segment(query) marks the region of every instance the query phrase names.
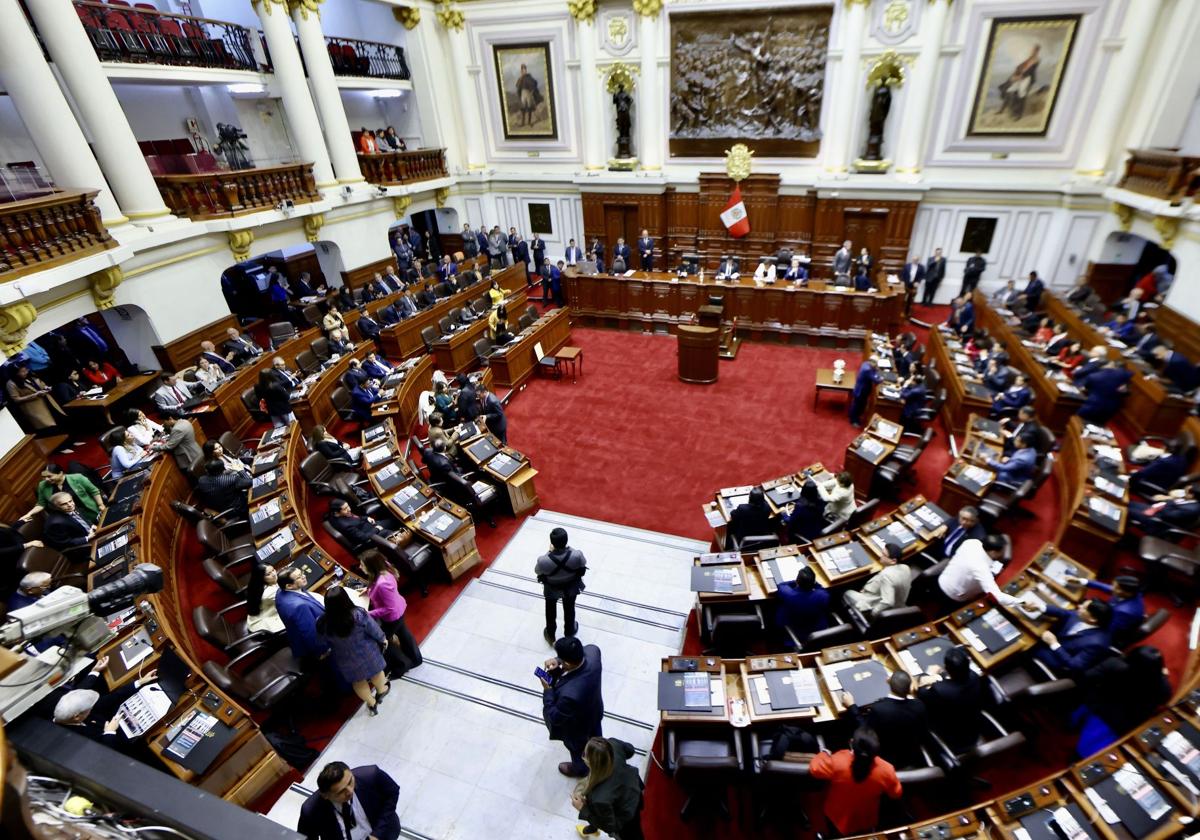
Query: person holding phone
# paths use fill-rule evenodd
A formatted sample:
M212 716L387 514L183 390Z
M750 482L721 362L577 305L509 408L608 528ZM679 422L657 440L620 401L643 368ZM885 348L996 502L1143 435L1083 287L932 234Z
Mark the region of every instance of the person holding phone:
M565 637L557 640L554 645L556 656L546 661L543 668L534 669L543 687L543 718L548 728L550 740L561 741L568 750L571 760L557 765L561 775L581 779L588 774L588 766L583 760L583 752L589 738L602 736L601 726L604 713L602 693L602 666L600 649L594 645L583 645L576 637Z

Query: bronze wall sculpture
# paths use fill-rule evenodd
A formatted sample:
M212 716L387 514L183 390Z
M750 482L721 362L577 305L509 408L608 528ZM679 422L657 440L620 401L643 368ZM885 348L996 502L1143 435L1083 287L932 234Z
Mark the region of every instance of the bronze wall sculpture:
M675 13L670 18L672 49L670 129L670 149L673 156L718 156L734 142L746 142L761 156L809 157L818 154L820 137L820 118L832 10L828 7L815 8L741 13Z

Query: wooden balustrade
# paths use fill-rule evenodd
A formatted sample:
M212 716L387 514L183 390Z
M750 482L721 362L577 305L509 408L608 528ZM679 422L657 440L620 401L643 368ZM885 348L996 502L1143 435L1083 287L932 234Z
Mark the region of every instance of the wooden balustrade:
M448 177L445 159L445 150L438 148L358 155L361 171L368 182L382 186L392 186L409 184L422 181Z
M49 268L115 247L117 243L109 234L93 201L98 191L58 190L37 197L0 204L0 280L6 280Z
M197 220L238 216L275 208L285 199L300 204L321 200L316 188L312 163L295 163L277 166L206 173L154 176L165 203L173 213Z
M1182 155L1175 149L1131 149L1118 187L1178 204L1186 198L1194 197L1200 189L1200 157Z

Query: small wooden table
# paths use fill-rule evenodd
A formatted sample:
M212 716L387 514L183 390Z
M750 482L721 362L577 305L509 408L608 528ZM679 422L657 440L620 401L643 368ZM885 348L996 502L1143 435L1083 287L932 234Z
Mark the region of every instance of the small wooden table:
M578 360L578 371L582 372L582 358L583 352L582 348L569 346L565 346L556 352L554 356L556 363L569 363L572 371L572 381L574 385L577 380L577 375L576 364Z
M854 390L854 377L844 371L841 382L834 382L834 369L817 369L814 397L814 408L817 404L819 396L822 391L831 391L849 394Z
M69 411L81 412L98 409L102 410L106 421L110 426L114 423L111 412L114 406L125 399L136 395L141 388L156 379L160 375L156 373L138 374L125 377L101 396L96 398L79 397L67 403L63 408Z

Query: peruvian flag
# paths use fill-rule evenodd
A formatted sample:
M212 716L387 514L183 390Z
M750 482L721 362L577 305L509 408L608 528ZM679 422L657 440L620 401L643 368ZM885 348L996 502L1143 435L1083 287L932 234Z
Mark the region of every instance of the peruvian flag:
M745 206L740 191L740 185L735 185L735 188L724 210L720 215L720 219L732 237L741 238L750 233L750 226Z

